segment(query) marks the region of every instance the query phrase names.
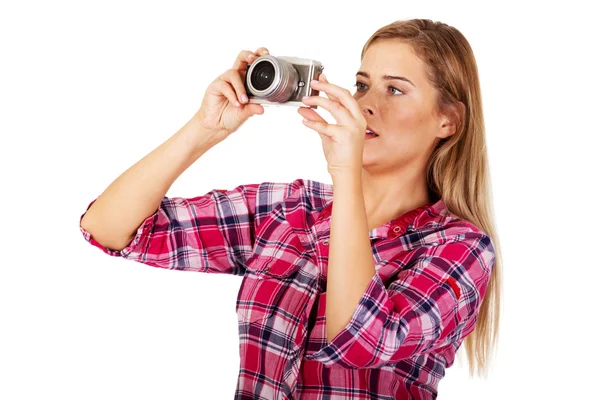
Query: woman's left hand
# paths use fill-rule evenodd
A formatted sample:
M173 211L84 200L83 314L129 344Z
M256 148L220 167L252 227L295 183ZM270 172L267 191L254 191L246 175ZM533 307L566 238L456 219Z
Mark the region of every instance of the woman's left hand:
M303 121L305 125L319 133L322 140L323 149L328 165L328 172L332 175L354 173L361 175L363 152L367 123L357 102L349 91L328 82L323 74L319 74L319 81L311 81L311 87L316 90L324 92L328 97L316 96L307 96L302 100L305 105L315 105L329 111L338 124L328 124L314 109L301 107L297 111L308 121Z

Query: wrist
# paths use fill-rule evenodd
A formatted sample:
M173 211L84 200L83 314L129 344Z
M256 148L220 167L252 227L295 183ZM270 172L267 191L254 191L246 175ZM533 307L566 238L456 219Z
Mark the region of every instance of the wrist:
M211 135L216 138L220 138L221 140L227 137L229 133L223 129L217 129L213 126L209 124L206 124L206 120L201 111L203 110L198 110L193 116L190 121L190 123L195 125L198 129L203 131L204 135Z
M333 172L329 172L332 179L333 184L338 183L346 184L347 183L362 183L362 168L355 170L346 170Z
M200 121L193 117L178 133L185 137L188 142L190 149L194 149L194 152L198 152L202 155L211 148L223 140L223 137L219 133L204 126Z

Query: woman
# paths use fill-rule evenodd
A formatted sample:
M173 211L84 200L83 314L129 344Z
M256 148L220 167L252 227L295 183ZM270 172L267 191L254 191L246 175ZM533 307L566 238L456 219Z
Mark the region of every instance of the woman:
M233 67L210 84L198 112L182 129L120 176L91 204L80 220L83 237L109 254L163 268L244 275L237 300L241 366L235 398L436 399L438 385L465 338L471 376L475 368L485 373L498 328L500 261L490 210L489 182L481 101L476 63L468 42L455 28L428 20L396 21L376 31L363 47L355 95L327 81L324 75L310 85L327 95L307 97L303 103L321 107L333 115L337 124L329 124L312 108L299 108L306 125L320 134L333 186L301 178L289 183L243 184L231 190L216 190L192 199L164 197L172 182L200 156L238 129L248 118L264 111L261 105L248 103L243 83L245 67L268 49L240 52Z

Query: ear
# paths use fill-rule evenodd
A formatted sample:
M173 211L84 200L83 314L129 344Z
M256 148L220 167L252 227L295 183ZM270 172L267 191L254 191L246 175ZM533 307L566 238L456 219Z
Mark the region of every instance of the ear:
M438 137L443 139L455 134L461 124L465 120L466 114L466 107L461 101L449 107L448 112L441 117L440 131Z

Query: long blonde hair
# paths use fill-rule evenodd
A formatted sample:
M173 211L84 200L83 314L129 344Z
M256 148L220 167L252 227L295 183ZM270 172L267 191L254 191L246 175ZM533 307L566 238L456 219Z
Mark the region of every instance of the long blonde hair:
M435 109L438 114L451 113L458 121L456 133L441 140L433 151L427 166L427 183L431 193L444 201L450 213L473 224L490 236L496 255L490 279L479 312L474 331L465 338L464 342L469 363L469 374L472 378L476 367L478 375L487 377L492 355L497 346L500 312L502 264L499 239L496 233L493 214L492 192L489 172L481 94L478 71L473 51L465 37L454 27L427 19L413 19L396 21L380 28L368 39L361 52L361 61L368 48L375 40L398 39L409 44L419 59L425 63L427 78L438 93Z

